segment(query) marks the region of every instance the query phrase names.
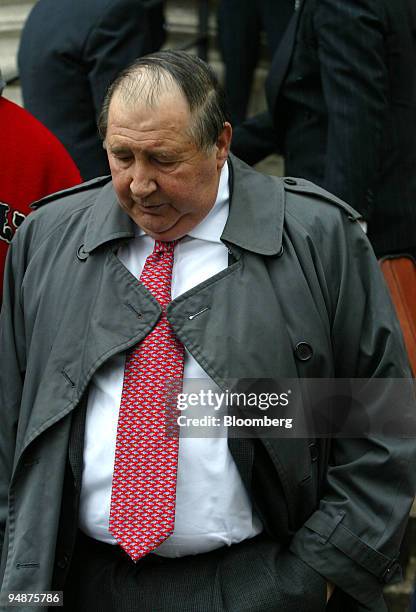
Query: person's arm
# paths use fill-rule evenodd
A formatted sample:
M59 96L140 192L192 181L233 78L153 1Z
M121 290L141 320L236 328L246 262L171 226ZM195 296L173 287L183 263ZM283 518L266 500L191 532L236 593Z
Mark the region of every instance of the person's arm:
M55 192L72 187L82 182L82 178L76 165L62 144L50 134L48 138L43 139L42 146L38 148L39 161L38 165L39 181L42 187L32 198L36 200L40 199Z
M399 326L384 281L368 240L356 222L351 221L343 214L343 222L335 232L328 232L324 250L317 253L320 284L328 290L335 374L338 379L353 378L377 382L379 392L370 394L358 421L363 427L355 437L343 432L332 440L326 486L318 508L294 536L290 548L293 553L352 598L364 605L378 605L380 611L385 609L381 599L384 585L399 578L398 553L416 487L416 459L414 398L410 393L410 373ZM393 432L386 416L396 421L399 431ZM405 414L411 418L406 428Z
M369 221L373 210L373 189L376 183L378 170L381 164L383 127L388 109L388 72L385 55L384 30L381 4L370 0L353 0L346 2L338 0L319 0L314 17L314 25L317 36L321 78L327 113L328 125L326 156L323 184L328 191L334 193L347 202L363 215L364 220Z
M13 241L8 251L3 297L0 319L0 351L1 357L0 380L0 557L3 546L8 508L9 485L12 472L18 426L18 419L25 369L25 332L20 301L20 290L22 280L15 271L19 265Z
M102 103L107 89L118 74L136 59L158 49L163 40L163 30L162 9L160 13L160 33L158 38L155 33L156 27L154 23L149 23L148 17L150 8L146 8L142 0L111 0L103 10L100 20L92 29L85 46L84 56L89 70L88 75L97 118L101 110Z
M232 152L238 157L250 165L255 164L262 160L269 155L278 152L278 135L273 125L273 120L268 112L264 112L247 119L241 124L237 126L233 129L233 136L231 146Z

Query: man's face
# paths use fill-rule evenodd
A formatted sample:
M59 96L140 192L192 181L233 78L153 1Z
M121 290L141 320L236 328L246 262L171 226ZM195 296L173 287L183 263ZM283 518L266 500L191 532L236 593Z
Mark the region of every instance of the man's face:
M227 158L231 137L231 127L227 123L216 144L208 153L201 151L193 141L189 133L192 118L185 97L178 90L171 93L163 93L155 107L149 107L145 102L127 103L116 93L111 102L109 110L106 145L113 182L121 207L147 234L158 240L170 240L179 239L200 223L215 203L221 170Z

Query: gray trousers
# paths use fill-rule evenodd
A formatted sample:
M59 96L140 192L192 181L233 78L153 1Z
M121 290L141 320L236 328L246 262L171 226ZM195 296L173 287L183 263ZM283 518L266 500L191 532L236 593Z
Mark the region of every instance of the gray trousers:
M229 547L224 547L208 553L174 559L163 558L156 555L149 555L135 564L119 547L98 542L79 533L70 572L64 590L64 612L267 612L321 612L325 610L326 584L323 578L299 559L287 552L279 554L279 545L262 535Z

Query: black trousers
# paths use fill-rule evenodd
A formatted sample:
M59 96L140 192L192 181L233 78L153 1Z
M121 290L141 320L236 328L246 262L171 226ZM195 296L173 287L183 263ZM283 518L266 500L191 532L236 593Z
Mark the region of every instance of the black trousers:
M218 11L218 24L219 42L223 60L226 68L225 83L225 88L232 124L236 125L245 119L255 69L258 61L261 31L265 31L271 58L283 35L294 9L294 0L220 0Z
M134 563L120 547L99 542L90 538L79 532L69 575L64 591L64 610L72 612L142 612L171 611L186 611L223 610L222 603L220 579L220 568L225 549L218 549L207 554L170 559L151 554ZM263 538L255 538L254 540L237 546L241 552L256 549Z
M64 612L279 612L323 612L325 608L325 580L290 553L291 571L279 579L280 571L276 575L270 568L279 555L279 545L261 534L251 540L203 554L172 559L150 554L135 564L119 547L97 542L79 532L69 574L64 589Z

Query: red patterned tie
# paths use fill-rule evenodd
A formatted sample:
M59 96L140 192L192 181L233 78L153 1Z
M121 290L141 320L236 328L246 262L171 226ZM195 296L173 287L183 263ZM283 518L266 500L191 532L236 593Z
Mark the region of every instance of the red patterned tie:
M178 445L178 436L168 435L166 429L166 413L168 401L172 402L172 392L168 390L170 380L181 381L183 376L184 348L174 334L166 316L166 309L171 299L171 282L175 242L164 242L156 241L153 252L146 260L140 280L158 302L162 310L162 315L154 329L126 358L123 388L118 422L109 527L116 540L135 562L153 550L172 534L174 528Z

